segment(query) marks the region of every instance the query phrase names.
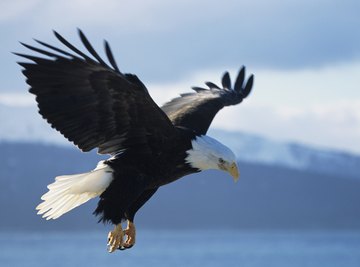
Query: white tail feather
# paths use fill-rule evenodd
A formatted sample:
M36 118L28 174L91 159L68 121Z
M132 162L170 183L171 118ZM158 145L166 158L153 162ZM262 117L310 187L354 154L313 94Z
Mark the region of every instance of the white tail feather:
M43 218L50 219L57 219L62 215L86 202L91 199L103 193L110 184L113 179L111 167L105 164L101 161L93 171L86 173L71 175L59 176L55 178L55 182L47 186L49 191L40 198L44 201L39 204L36 208Z

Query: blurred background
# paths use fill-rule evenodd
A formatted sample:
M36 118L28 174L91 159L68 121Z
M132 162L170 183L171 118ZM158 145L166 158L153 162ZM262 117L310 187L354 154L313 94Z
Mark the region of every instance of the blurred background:
M91 266L107 265L156 266L241 266L359 266L360 262L360 37L360 2L355 0L335 1L312 0L296 1L187 1L65 0L61 1L27 0L1 0L0 5L1 58L0 111L0 193L0 266L72 266L81 262ZM34 45L33 38L61 47L52 33L54 29L72 43L82 48L76 29L81 28L100 55L104 56L103 39L109 41L121 71L137 74L147 87L152 97L160 105L181 93L191 91L190 86L202 86L205 81L219 82L224 71L229 71L234 80L241 65L246 65L247 75L255 74L255 82L252 94L238 106L224 109L216 116L209 134L233 149L239 160L241 179L234 185L229 177L220 172L210 171L184 178L161 189L137 214L138 244L130 251L107 255L105 248L107 232L113 226L97 224L97 219L91 215L97 201L87 204L55 221L48 222L37 216L34 208L55 176L88 171L102 158L94 152L86 154L80 152L38 116L34 97L27 92L28 87L16 61L21 60L10 52L28 52L18 41Z

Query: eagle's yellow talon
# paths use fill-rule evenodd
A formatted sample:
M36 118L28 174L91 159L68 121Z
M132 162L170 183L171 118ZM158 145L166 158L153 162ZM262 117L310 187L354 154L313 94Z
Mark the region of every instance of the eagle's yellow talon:
M125 228L124 233L127 237L126 240L123 245L124 245L125 248L130 248L135 244L136 230L135 225L130 221L128 221L128 225L126 229Z
M123 239L124 235L121 224L117 224L119 225L116 225L114 230L109 232L108 237L108 252L111 253L115 251L117 249L123 246Z

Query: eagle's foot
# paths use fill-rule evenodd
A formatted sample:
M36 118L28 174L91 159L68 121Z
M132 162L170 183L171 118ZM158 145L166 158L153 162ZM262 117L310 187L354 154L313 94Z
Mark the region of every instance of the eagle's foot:
M126 229L124 231L125 236L126 234L126 239L123 245L124 249L128 249L135 245L136 229L134 223L130 221L128 221L128 225Z
M121 224L117 224L114 230L109 232L108 237L108 252L111 253L115 251L115 250L119 248L119 249L123 248L123 244L124 244L123 240L124 236L124 232L123 232Z

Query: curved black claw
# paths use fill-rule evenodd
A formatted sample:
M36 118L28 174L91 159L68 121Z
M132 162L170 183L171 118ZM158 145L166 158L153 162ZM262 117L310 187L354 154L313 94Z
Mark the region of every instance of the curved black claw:
M131 248L135 245L131 245L127 246L122 246L117 249L123 251Z

